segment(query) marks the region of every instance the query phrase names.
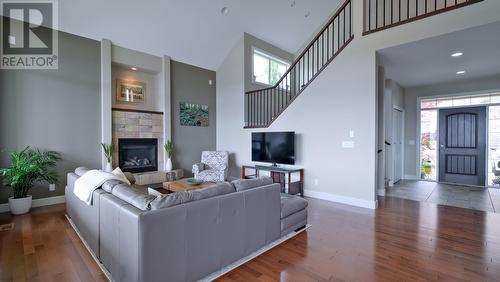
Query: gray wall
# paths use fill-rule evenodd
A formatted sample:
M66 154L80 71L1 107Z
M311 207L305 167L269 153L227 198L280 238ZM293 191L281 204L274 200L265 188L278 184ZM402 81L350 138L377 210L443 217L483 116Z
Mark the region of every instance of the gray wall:
M216 150L216 72L175 61L171 61L171 85L172 119L172 137L174 145L174 153L173 162L174 168L183 168L185 175L191 175L191 168L194 163L200 162L201 154L202 150ZM197 103L209 106L209 127L180 126L180 102ZM209 85L209 80L212 80L212 85Z
M404 101L405 103L405 173L408 177L417 177L417 159L419 154L416 147L417 143L417 127L417 99L420 97L444 95L449 96L463 95L463 93L478 91L493 90L500 90L500 77L489 77L491 78L486 78L466 80L459 82L451 82L419 87L409 88L405 89ZM410 141L415 141L414 144L410 145Z
M99 42L65 33L59 32L59 70L0 70L0 150L21 149L27 146L55 150L61 153L63 158L58 167L60 182L53 193L48 191L48 185L34 189L30 192L35 198L40 198L63 195L66 182L66 173L81 165L92 167L99 167L101 159L100 150L100 46ZM0 189L0 203L5 203L12 193L11 189L2 187ZM5 167L11 163L7 154L3 151L0 155L0 166Z

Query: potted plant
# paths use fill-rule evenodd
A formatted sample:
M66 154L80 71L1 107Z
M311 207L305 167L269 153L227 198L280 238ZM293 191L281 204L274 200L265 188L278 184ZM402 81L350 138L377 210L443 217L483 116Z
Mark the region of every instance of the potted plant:
M2 177L5 185L13 188L13 197L10 197L8 201L11 213L15 215L29 212L32 204L32 196L28 195L28 191L32 188L34 183L44 183L54 184L58 183L58 179L57 172L53 169L56 165L57 161L61 159L59 153L54 151L42 151L28 147L21 151L14 150L10 153L11 159L11 164L9 168L0 168L0 174Z
M432 172L432 164L429 162L424 161L423 163L422 161L422 168L424 172L425 175L430 175Z
M172 169L172 162L171 158L173 157L173 151L174 149L173 144L169 139L166 144L164 146L166 152L168 157L166 165L166 169L167 171L171 171Z
M112 164L114 149L114 144L109 144L101 143L107 162L105 170L107 172L111 172L113 171Z

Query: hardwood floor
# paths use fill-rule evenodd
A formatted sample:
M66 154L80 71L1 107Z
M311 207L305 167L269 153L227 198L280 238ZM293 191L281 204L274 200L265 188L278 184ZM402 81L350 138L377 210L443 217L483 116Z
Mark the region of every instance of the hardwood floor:
M28 214L14 217L7 213L0 214L0 224L13 223L13 229L0 232L0 281L108 281L65 218L65 208L64 204L39 208L35 208Z
M375 211L347 206L309 198L309 221L313 227L220 278L220 281L410 281L500 281L500 214L491 213L395 198L380 198L380 208ZM41 281L99 281L105 278L65 219L63 205L35 209L28 215L15 217L5 214L0 215L0 224L14 222L14 230L0 232L0 280L5 281L22 281L26 280Z

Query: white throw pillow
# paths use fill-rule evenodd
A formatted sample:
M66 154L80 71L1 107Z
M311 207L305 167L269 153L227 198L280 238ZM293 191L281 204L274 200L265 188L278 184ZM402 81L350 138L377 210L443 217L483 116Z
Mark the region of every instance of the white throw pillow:
M118 177L122 178L122 181L127 184L130 185L132 184L130 182L125 175L119 167L118 167L112 171L112 175L113 174Z

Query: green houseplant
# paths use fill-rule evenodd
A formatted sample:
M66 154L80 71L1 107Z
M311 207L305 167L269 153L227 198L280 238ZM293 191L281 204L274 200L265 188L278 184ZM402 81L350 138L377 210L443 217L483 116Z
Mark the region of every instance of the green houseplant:
M45 183L54 184L58 183L58 179L57 172L53 169L61 158L59 153L54 151L42 151L28 147L20 151L15 150L10 153L11 161L10 167L0 169L0 174L5 185L12 188L14 196L9 198L9 205L12 214L21 214L26 213L30 210L32 202L32 196L27 194L35 183Z
M101 143L102 148L107 161L107 164L105 170L106 172L110 172L113 170L112 165L114 150L114 144L109 144Z
M172 169L172 161L173 153L174 149L172 141L168 140L166 144L164 146L166 152L168 157L166 165L166 169L167 171L171 171Z
M422 162L421 166L424 174L426 175L430 175L432 172L432 164L431 162L423 161Z

